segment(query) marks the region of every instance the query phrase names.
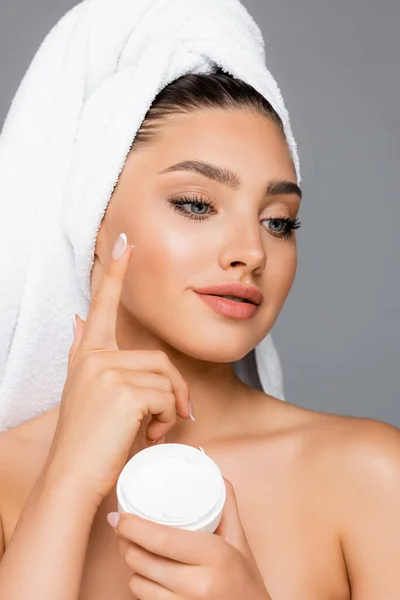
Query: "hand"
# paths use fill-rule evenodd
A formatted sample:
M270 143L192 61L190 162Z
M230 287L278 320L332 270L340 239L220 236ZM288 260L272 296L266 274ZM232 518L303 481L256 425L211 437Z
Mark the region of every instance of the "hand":
M79 483L86 493L92 494L98 503L112 490L125 464L142 421L147 415L153 415L147 427L147 437L152 440L163 437L175 425L178 415L183 418L190 418L188 385L164 352L143 350L121 351L118 347L116 339L116 328L117 314L124 282L133 250L128 243L125 252L119 260L110 259L92 301L86 323L79 319L68 362L68 373L61 400L58 422L52 444L45 467L46 472L67 475L70 481Z
M118 536L118 549L128 565L134 572L129 585L131 592L140 600L271 600L248 543L241 522L233 486L225 477L227 496L220 524L214 533L189 531L153 522L129 513L121 513L119 522L115 529Z

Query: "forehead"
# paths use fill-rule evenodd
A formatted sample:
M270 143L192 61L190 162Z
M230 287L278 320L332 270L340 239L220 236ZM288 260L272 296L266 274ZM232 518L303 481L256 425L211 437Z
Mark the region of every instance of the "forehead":
M269 171L271 177L290 177L295 180L295 171L290 151L283 134L274 122L261 114L246 109L200 109L187 114L178 114L167 117L158 130L157 135L146 151L159 164L167 162L171 163L189 159L203 160L220 164L221 160L228 166L239 171L252 171L259 174L261 169L267 176Z

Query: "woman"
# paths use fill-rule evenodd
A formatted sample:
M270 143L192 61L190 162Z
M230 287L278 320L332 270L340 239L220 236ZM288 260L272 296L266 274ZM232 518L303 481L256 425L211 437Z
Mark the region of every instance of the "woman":
M290 599L368 600L398 596L400 468L398 429L378 421L324 414L285 403L246 384L235 375L232 363L252 350L274 325L295 278L297 255L295 234L301 197L294 167L278 115L264 98L246 84L220 72L210 75L185 75L158 94L139 131L99 230L91 279L93 299L86 323L78 319L61 406L0 435L3 556L0 565L1 600L20 598L182 600ZM217 463L227 480L228 499L217 535L183 531L163 528L125 514L113 528L105 520L109 512L116 510L115 481L128 458L155 440L201 446ZM231 283L242 284L233 290L212 290L222 295L250 297L250 303L207 296L207 287Z

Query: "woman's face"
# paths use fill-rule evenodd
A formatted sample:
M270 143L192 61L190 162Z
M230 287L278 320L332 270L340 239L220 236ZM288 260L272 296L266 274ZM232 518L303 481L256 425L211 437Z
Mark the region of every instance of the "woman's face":
M296 175L289 149L281 133L274 123L261 115L243 110L200 110L199 111L169 118L160 135L147 148L132 152L126 163L100 228L96 246L96 259L92 274L92 293L111 252L112 247L119 233L125 232L129 243L135 245L121 299L117 329L117 340L121 348L172 348L179 352L197 359L214 362L232 362L240 359L259 343L272 327L278 316L294 280L297 263L295 231L287 238L278 236L290 229L282 219L296 219L301 199L294 193L266 194L270 182L284 180L296 184ZM198 288L235 281L256 286L265 297L254 317L243 319L229 318L216 313L193 291ZM167 170L173 165L188 161L205 163L236 174L239 183L227 185L192 170ZM172 205L171 200L185 199L186 205Z

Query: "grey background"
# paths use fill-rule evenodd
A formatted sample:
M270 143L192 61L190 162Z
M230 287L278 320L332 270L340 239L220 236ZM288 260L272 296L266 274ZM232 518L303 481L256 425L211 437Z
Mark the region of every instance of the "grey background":
M380 419L400 427L400 393L399 372L400 342L399 193L396 178L399 169L400 147L399 85L398 68L400 56L400 3L395 0L243 0L263 31L266 43L267 65L277 80L289 111L300 154L304 198L299 215L303 227L298 231L299 262L296 280L272 333L282 361L286 399L294 404L325 412ZM2 124L17 88L42 40L59 19L76 3L69 0L2 0L0 7L0 120Z

